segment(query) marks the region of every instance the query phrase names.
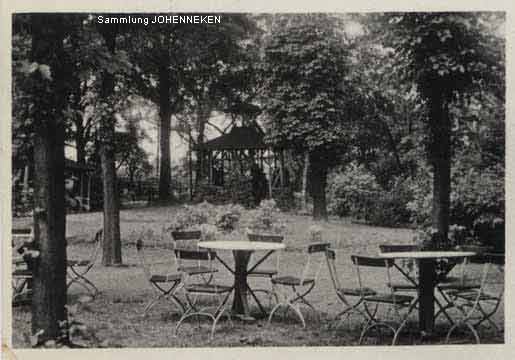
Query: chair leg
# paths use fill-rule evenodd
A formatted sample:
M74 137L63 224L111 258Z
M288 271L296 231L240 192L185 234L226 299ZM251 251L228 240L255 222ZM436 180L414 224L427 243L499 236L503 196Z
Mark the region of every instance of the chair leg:
M300 319L302 324L302 328L305 328L306 326L304 318L299 308L290 302L288 302L287 305L288 306L292 309L294 310L294 311Z
M481 303L478 303L478 309L481 313L482 314L482 318L477 322L473 325L476 329L482 322L486 321L493 327L497 336L500 332L499 328L491 318L495 313L500 305L500 301L497 301L493 309L489 312L486 311L481 305Z
M226 304L231 292L229 292L225 297L215 312L216 315L214 319L212 327L210 336L210 340L212 340L214 336L216 325L218 321L225 312L226 314ZM232 321L230 315L231 314L228 314L228 318L232 325Z
M392 331L393 335L394 333L394 338L395 340L396 329L390 325L386 323L382 322L375 322L374 320L373 324L370 325L364 328L361 333L359 341L359 345L361 345L366 334L369 331L374 328L385 327Z
M67 266L70 271L69 275L70 279L67 285L67 289L74 283L81 285L91 296L95 297L99 292L98 288L87 278L85 276L91 267L86 268L83 272L79 272L74 266Z
M450 339L451 334L461 325L464 325L469 328L469 329L472 333L475 339L476 343L476 344L480 344L480 339L478 334L476 330L471 324L466 321L461 321L463 322L456 322L449 330L446 336L445 343L448 344Z
M269 326L271 322L271 320L274 314L280 307L280 306L284 304L280 302L274 306L269 315L267 323L267 326Z

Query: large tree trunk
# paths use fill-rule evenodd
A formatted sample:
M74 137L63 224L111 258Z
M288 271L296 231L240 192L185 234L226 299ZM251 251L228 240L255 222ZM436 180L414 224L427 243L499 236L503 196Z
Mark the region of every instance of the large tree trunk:
M441 95L435 95L431 100L429 104L430 108L430 128L431 132L430 153L430 160L434 171L433 178L433 195L432 218L433 227L438 231L438 235L434 241L446 241L449 227L450 207L451 175L451 125L447 105L444 99Z
M160 126L160 160L159 183L159 200L165 202L171 200L172 196L171 191L171 160L170 145L171 117L172 113L170 100L171 92L171 82L169 76L169 71L167 68L168 63L165 63L159 72L159 104Z
M115 145L114 141L115 131L115 121L114 114L109 111L107 116L101 120L101 146L100 153L103 182L103 215L104 219L103 224L104 231L103 242L102 264L106 266L117 265L122 263L120 231L119 200L115 163ZM103 75L101 93L101 97L110 107L114 106L109 99L114 90L114 76L106 70ZM104 38L108 49L111 54L115 54L116 33L116 29L104 25L104 30L102 34Z
M65 78L62 73L63 43L64 32L60 18L53 15L32 15L32 52L31 61L50 66L52 80L42 78L38 72L33 75L36 81L34 86L29 90L33 93L35 131L34 148L35 174L34 178L35 198L34 218L35 248L39 250L39 257L35 258L33 263L32 334L40 334L37 343L41 344L50 339L57 339L61 334L59 323L66 320L65 306L67 297L66 286L66 263L64 177L64 123L63 112L67 94L64 86ZM50 81L50 94L48 85Z
M311 152L310 155L311 177L310 181L311 185L311 192L313 199L313 217L315 220L326 219L328 218L326 201L326 190L328 167L324 154L319 152Z

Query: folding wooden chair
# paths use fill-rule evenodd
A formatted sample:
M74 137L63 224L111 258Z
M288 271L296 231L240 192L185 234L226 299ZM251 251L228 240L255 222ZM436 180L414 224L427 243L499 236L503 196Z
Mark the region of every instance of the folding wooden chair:
M364 326L359 339L359 344L362 344L365 337L372 329L380 330L381 327L385 327L393 332L392 346L396 344L398 336L407 323L408 318L418 301L417 296L408 295L396 293L388 284L391 284L390 270L394 265L394 260L374 257L352 255L351 258L353 263L356 267L360 289L364 292L367 288L363 280L364 278L363 274L365 269L370 272L376 269L386 272L386 277L387 291L380 292L376 289L375 294L364 296L363 300L365 312L367 315L368 319ZM384 306L388 307L388 316L392 309L396 318L389 320L381 320L377 318L377 311L379 306ZM369 272L367 278L379 276L376 273L370 274ZM370 311L370 306L375 307L374 311ZM401 310L405 310L405 314L401 314Z
M390 284L388 284L396 293L413 293L418 291L418 284L416 279L411 276L394 260L394 266L400 274L401 273L404 277L405 281L394 281ZM381 244L379 246L381 253L401 252L421 251L421 246L412 244ZM442 304L435 296L435 302L439 309L436 316L443 314L452 325L453 321L449 314L447 314L446 310L449 306ZM440 288L436 287L437 290L446 302L449 303L447 298ZM448 280L447 274L440 276L440 281ZM457 264L454 262L453 267Z
M392 282L389 286L395 291L417 291L418 285L414 279L396 262L394 262L394 267L405 277L405 281ZM421 247L417 245L405 244L381 244L379 246L381 253L400 252L420 251Z
M306 262L300 277L294 276L278 276L272 278L273 290L279 300L269 315L268 322L269 325L275 312L281 307L291 308L297 315L301 321L303 329L306 326L304 318L298 305L301 303L308 306L316 313L314 306L307 301L306 297L314 288L324 261L323 262L325 252L329 247L330 243L318 243L308 245L307 250ZM289 289L289 294L285 291L278 292L279 287L285 289ZM312 263L315 263L314 268L314 272Z
M163 299L170 299L176 306L178 308L181 315L186 311L185 306L176 295L176 294L180 288L182 278L182 274L178 272L162 274L153 273L150 265L146 260L144 253L144 242L141 237L136 242L136 247L138 259L146 277L152 287L158 295L148 303L143 310L143 314L146 315L154 305Z
M454 261L454 270L448 273L443 277L439 278L436 287L438 292L446 302L445 306L441 306L435 316L435 321L442 312L449 320L449 316L447 310L455 307L454 302L449 295L448 292L463 291L474 289L478 289L480 286L480 279L468 277L467 270L469 259L465 258L456 258ZM472 246L458 246L456 249L460 251L476 252L477 256L481 256L490 250L488 247L478 246L470 245ZM451 325L454 325L454 321L450 320Z
M262 266L262 264L258 264L257 268L253 269L256 266L252 265L248 267L254 270L247 273L247 278L263 278L267 279L272 280L273 277L277 275L279 271L280 261L280 252L275 252L269 256L275 257L275 259L271 259L272 261L267 262L268 267ZM283 243L284 241L284 237L280 235L257 234L253 233L249 233L247 234L249 241L257 241L264 242ZM253 292L261 292L267 294L270 299L275 296L275 300L278 301L277 297L272 288L268 289L259 288L257 289L253 289Z
M504 276L505 254L485 253L470 258L470 266L474 264L480 264L482 267L480 281L480 286L477 288L467 288L453 289L446 291L455 306L459 311L460 318L455 323L449 330L446 337L446 343L449 343L452 334L460 327L465 327L469 329L473 335L476 343L480 344L480 339L478 328L483 322L488 322L498 335L500 330L496 323L492 320L492 316L496 313L502 301L504 292Z
M209 268L201 264L201 261L191 261L191 259L185 259L180 257L183 252L175 252L175 258L177 262L177 267L178 271L187 273L191 276L200 276L207 285L212 281L214 273L218 272L218 269L211 267ZM174 242L174 249L180 250L184 250L207 251L198 247L198 242L201 241L201 231L172 231L172 239Z
M177 324L175 330L176 336L180 327L187 318L198 316L205 316L211 319L212 323L210 335L210 341L213 338L217 323L224 314L232 324L230 313L226 307L229 297L233 291L233 287L216 283L213 279L213 274L211 271L211 280L209 283L203 282L194 282L195 277L188 270L182 270L182 281L180 287L184 292L187 303L187 307ZM181 259L198 261L200 263L205 263L206 268L211 269L213 260L216 258L216 253L212 251L186 250L177 249L175 251L177 257ZM217 300L218 304L214 306L214 311L209 311L213 306L208 305L201 307L197 302L197 297L201 296L213 297Z
M88 279L86 275L93 267L99 254L103 238L103 229L101 229L96 232L94 239L94 248L87 259L75 259L67 260L67 274L68 278L67 289L73 284L77 284L83 287L90 294L94 297L98 294L99 290L92 281Z
M329 273L333 287L339 301L343 306L343 310L335 316L334 321L339 320L337 327L354 313L358 314L368 321L368 317L361 308L363 304L364 297L368 295L373 295L377 293L371 288L353 288L343 287L341 284L336 265L336 252L332 249L326 249L326 257ZM354 298L354 301L349 300L349 298Z

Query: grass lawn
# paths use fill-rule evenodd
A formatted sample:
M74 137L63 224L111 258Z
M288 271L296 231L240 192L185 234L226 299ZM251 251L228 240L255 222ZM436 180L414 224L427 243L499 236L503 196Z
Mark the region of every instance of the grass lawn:
M334 330L332 320L342 308L334 292L325 263L315 288L308 297L318 312L302 307L307 323L306 329L302 329L298 320L292 312L276 316L268 327L265 319L248 322L233 320L232 326L228 321L220 320L213 341L209 342L209 322L207 318L186 322L180 329L178 336L174 337L174 329L179 317L170 302L162 301L152 308L147 316L142 315L145 305L155 294L139 265L134 244L134 233L151 230L156 234L145 249L147 260L157 272L173 271L173 253L169 247L171 239L161 236L162 229L167 226L177 210L177 207L151 207L121 211L122 250L124 266L107 268L100 265L100 255L89 276L101 291L95 299L78 305L75 318L83 323L95 334L101 346L116 347L193 347L218 346L348 346L357 344L363 320L356 315ZM377 254L379 243L410 243L413 233L408 229L393 229L354 224L344 219L332 219L327 222L317 223L324 228L324 240L337 250L337 262L343 287L358 287L357 280L350 258L351 254ZM287 248L281 255L281 273L299 275L303 265L304 254L302 250L308 243L308 227L314 223L308 216L287 215L289 232L286 241ZM91 241L95 232L102 224L102 213L67 215L68 259L84 258L93 248ZM30 306L18 306L13 308L13 347L30 347ZM481 327L481 343L503 343L504 339L486 327ZM72 286L68 293L70 304L76 303L85 293L80 286ZM222 283L232 285L232 275L218 263L220 271L217 278ZM385 287L386 276L370 276L370 287ZM407 334L401 336L401 343L422 343L418 336ZM440 316L436 325L437 332L445 333L450 325ZM504 328L504 309L500 308L494 317L495 323ZM249 279L252 287L269 287L267 280ZM443 337L436 337L429 340L423 339L424 344L443 344ZM228 264L233 264L231 252L218 252ZM417 316L415 311L410 320L410 327L416 327ZM20 226L29 219L14 219L14 226ZM463 333L462 340L471 341L469 334ZM385 344L392 338L388 335L381 344ZM255 311L254 304L248 300Z

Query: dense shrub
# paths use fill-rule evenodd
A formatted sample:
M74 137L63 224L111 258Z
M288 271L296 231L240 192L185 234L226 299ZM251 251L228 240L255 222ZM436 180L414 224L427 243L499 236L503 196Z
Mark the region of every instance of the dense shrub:
M383 189L378 183L373 175L361 166L352 164L344 169L335 173L330 177L328 187L329 211L334 214L340 216L351 216L375 225L390 226L402 225L408 223L412 213L407 209L406 204L411 200L412 196L408 181L399 178L394 180L389 189Z
M374 176L368 172L361 166L355 164L351 164L342 170L335 172L329 176L327 190L328 188L328 207L330 212L339 216L354 216L360 218L364 218L376 199L380 191L380 188Z
M295 199L294 192L292 187L281 187L272 189L272 196L275 201L278 208L283 211L288 211L293 210L297 208L297 203Z
M505 199L504 194L504 170L500 167L493 167L481 169L457 162L453 168L452 176L450 222L465 228L473 238L485 245L491 246L498 250L504 250ZM430 173L412 182L410 187L414 198L407 205L412 214L412 220L419 225L428 226L431 221L432 190Z

